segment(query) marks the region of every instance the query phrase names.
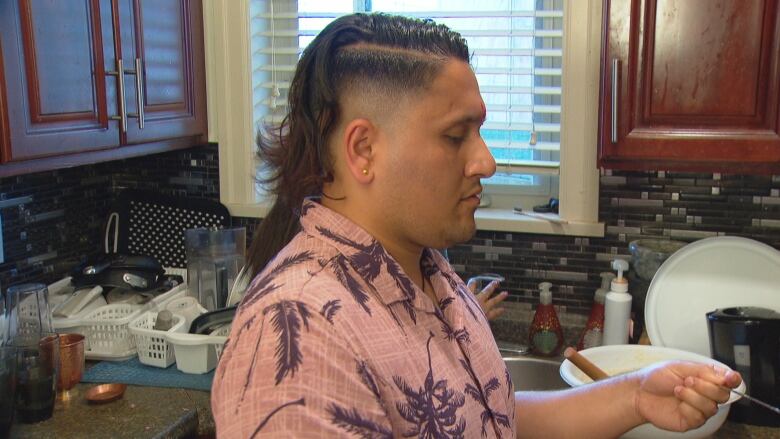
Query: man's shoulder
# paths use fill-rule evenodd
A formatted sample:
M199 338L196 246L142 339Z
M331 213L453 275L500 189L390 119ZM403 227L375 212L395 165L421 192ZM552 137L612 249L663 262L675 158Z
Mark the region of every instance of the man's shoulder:
M312 305L322 306L330 300L337 298L347 293L345 287L328 267L332 260L338 257L339 252L330 246L323 245L305 234L300 234L277 255L262 272L255 277L248 288L241 306L252 305L256 302L266 303L281 300L291 300L304 301Z

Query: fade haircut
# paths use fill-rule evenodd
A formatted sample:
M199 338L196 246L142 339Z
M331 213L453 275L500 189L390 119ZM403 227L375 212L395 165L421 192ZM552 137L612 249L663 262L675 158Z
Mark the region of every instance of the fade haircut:
M383 96L404 95L428 88L445 63L452 58L469 63L469 51L464 37L445 26L431 21L392 15L356 13L338 18L325 27L305 49L297 65L288 95L288 113L278 126L268 127L257 135L258 155L266 170L265 177L259 180L276 199L272 209L257 229L249 253L249 263L253 275L258 274L272 257L290 241L299 228L297 212L306 196L322 196L323 183L333 180L333 165L327 144L342 114L343 99L346 93L355 93L369 103L375 93L378 102Z

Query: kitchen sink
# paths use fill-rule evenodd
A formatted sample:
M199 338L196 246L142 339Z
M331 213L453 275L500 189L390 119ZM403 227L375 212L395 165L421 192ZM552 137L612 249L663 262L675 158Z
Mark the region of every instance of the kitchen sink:
M508 370L511 376L515 391L546 390L552 390L565 389L570 387L561 379L559 372L560 362L550 360L526 357L514 357L510 358L504 358Z

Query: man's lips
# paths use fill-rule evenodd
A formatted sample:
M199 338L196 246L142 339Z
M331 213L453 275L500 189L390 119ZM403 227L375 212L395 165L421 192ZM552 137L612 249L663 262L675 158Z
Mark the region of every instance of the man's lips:
M479 201L480 202L482 190L480 188L480 190L473 192L466 196L462 198L462 201L476 201L478 205Z

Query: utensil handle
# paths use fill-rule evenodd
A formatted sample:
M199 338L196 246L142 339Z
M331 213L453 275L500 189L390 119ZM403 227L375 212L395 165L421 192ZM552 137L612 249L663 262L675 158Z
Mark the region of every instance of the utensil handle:
M589 377L595 381L597 381L609 377L606 373L586 358L580 354L572 347L567 347L564 353L564 357L570 361L581 370Z

